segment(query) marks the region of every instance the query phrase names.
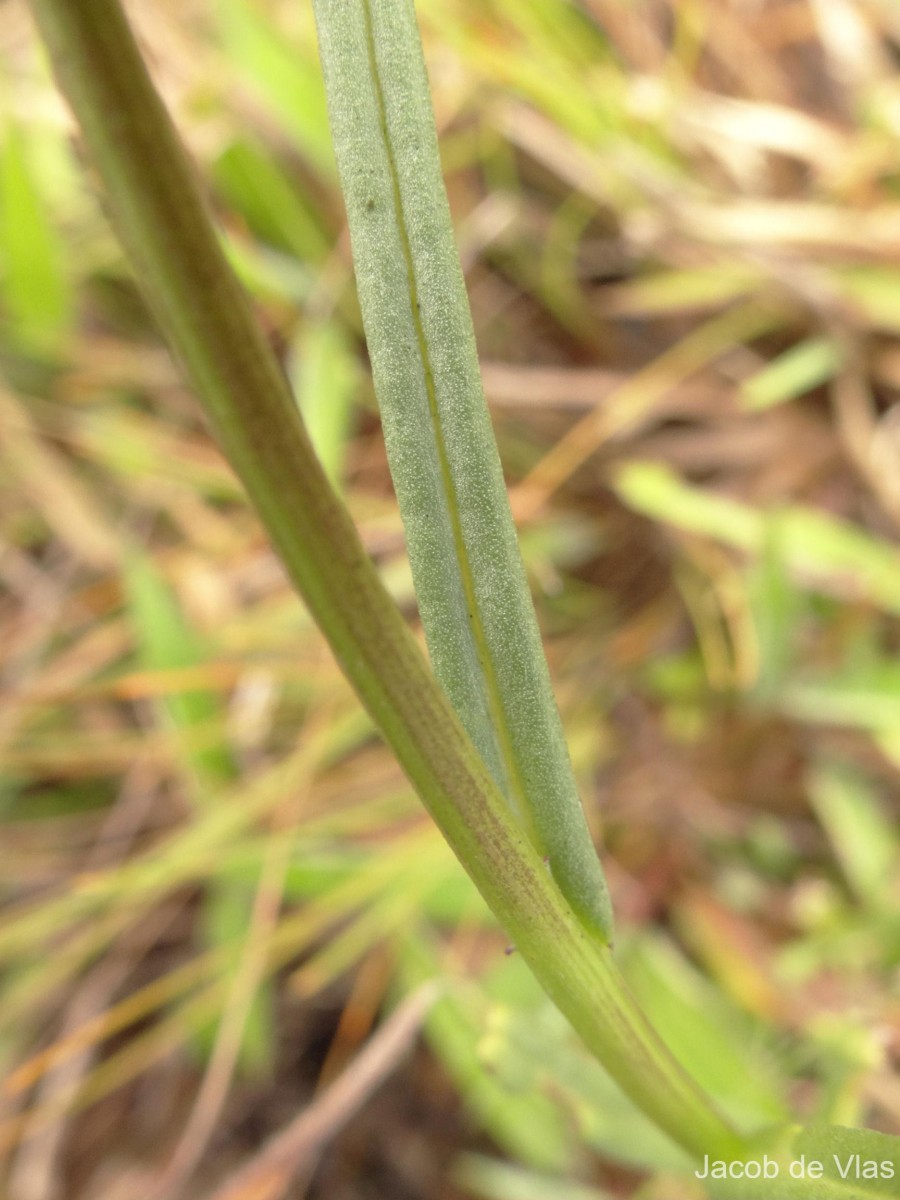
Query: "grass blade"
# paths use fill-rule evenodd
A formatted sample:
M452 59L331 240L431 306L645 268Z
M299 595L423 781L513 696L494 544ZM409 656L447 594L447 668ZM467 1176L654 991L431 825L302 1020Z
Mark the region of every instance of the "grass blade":
M234 782L237 772L225 735L223 706L215 693L202 690L173 691L160 705L169 720L179 748L181 763L198 811L218 803L218 794ZM187 622L175 596L150 559L134 551L126 558L126 574L132 618L135 624L140 658L151 672L200 665L205 657L202 641ZM210 947L227 946L231 952L235 974L241 969L240 950L253 917L253 888L237 887L215 876L210 882L203 910L204 932ZM259 1071L272 1060L270 989L260 988L250 1008L240 1045L242 1066L251 1071ZM215 1028L207 1026L199 1031L198 1045L205 1056L212 1050ZM208 737L198 745L192 743L191 735L206 729Z
M64 262L64 248L46 210L45 199L32 170L25 133L11 118L6 118L0 146L0 259L4 266L0 283L5 318L12 321L15 339L33 352L50 351L65 333L71 311L71 300Z

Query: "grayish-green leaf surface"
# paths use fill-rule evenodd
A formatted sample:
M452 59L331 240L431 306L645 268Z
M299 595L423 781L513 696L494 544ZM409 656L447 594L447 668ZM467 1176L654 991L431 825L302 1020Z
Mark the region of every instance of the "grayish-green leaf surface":
M330 115L350 229L361 305L392 474L403 518L419 606L434 669L472 739L574 911L585 924L609 942L612 922L607 890L578 797L543 654L480 379L473 330L442 177L426 74L412 0L316 0L315 7Z

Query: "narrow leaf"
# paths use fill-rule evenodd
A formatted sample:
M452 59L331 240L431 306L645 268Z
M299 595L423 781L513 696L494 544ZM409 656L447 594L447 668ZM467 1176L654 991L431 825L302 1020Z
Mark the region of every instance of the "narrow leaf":
M744 383L742 390L743 406L753 410L766 409L808 393L835 375L841 366L842 358L840 347L829 337L815 337L806 340L793 347L768 364Z
M24 132L10 120L6 126L0 157L0 260L2 264L2 303L6 311L3 315L12 322L15 339L31 349L48 348L64 332L70 312L71 302L63 258L63 245L46 212L45 199L33 175Z
M877 796L858 772L844 764L821 765L811 773L810 793L813 806L829 837L848 882L860 899L876 911L890 898L892 881L900 861L900 844L892 822L882 807Z
M137 636L141 664L154 672L202 665L205 655L199 636L191 629L179 607L175 596L149 559L137 553L131 553L126 561L126 582L130 609ZM212 800L216 789L231 781L235 775L235 767L222 733L223 715L217 698L212 691L199 690L176 690L164 698L162 705L177 737L184 762L198 798ZM196 745L198 731L202 740Z
M412 0L316 0L315 6L331 121L350 230L361 305L392 474L403 518L419 606L434 670L488 767L578 918L608 941L611 936L611 915L605 884L580 805L544 658L481 384L472 325L443 183L426 74Z
M141 661L153 671L201 665L207 657L200 636L189 626L175 595L150 559L132 551L126 560L126 581L132 617L135 624ZM172 693L161 702L176 736L183 767L191 783L198 811L218 804L218 792L234 780L237 771L224 735L224 714L218 697L208 690L185 690ZM213 878L203 913L204 934L209 945L233 947L236 969L240 968L239 951L246 937L252 910L252 890ZM252 1071L262 1069L271 1059L271 994L263 987L249 1010L241 1044L243 1065ZM198 1030L200 1048L205 1054L211 1051L216 1029L208 1024Z
M622 502L635 511L695 535L711 538L754 555L764 552L774 518L777 522L778 551L789 574L807 590L869 603L888 613L900 613L900 557L895 546L876 538L858 526L811 507L792 504L766 513L729 496L691 485L661 463L633 461L618 467L613 485Z
M351 428L353 404L357 383L356 360L343 330L333 319L320 321L312 320L304 329L289 362L289 371L295 386L297 399L313 444L328 477L338 487Z

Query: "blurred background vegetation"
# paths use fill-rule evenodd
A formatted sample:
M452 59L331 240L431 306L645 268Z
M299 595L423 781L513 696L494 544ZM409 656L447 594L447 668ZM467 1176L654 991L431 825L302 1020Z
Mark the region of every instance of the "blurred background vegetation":
M799 1116L900 1132L900 551L900 8L891 0L418 0L447 177L493 416L582 795L610 875L628 980L665 1037L735 1120L749 1127ZM295 597L137 294L20 0L0 6L0 888L0 1155L8 1200L172 1197L242 1196L412 1200L691 1200L683 1156L623 1099L540 994L418 805ZM414 623L415 607L368 374L317 62L311 7L305 0L135 0L130 6L147 58L201 171L232 259L283 362L315 439L395 597ZM259 1153L312 1104L322 1127L278 1170ZM383 1018L408 995L404 1027L393 1040ZM358 1055L373 1035L373 1074ZM437 1001L416 988L438 978Z

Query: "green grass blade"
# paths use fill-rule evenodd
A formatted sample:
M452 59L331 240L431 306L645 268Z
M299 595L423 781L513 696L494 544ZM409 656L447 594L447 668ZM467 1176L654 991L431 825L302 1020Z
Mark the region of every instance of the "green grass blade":
M896 547L871 535L865 529L815 508L793 503L764 512L729 496L688 483L668 467L656 462L630 461L619 466L612 485L623 502L634 511L692 534L707 537L754 556L766 552L767 542L777 532L778 551L786 571L808 591L860 600L891 614L900 614L900 556Z
M127 557L125 578L131 619L135 628L139 662L152 672L201 666L206 657L200 638L188 624L173 593L150 559L134 551ZM234 779L236 771L224 734L224 713L218 697L209 690L175 690L160 701L158 707L165 712L176 736L195 795L200 801L212 799L214 792ZM199 729L208 735L200 745L195 745L190 735Z
M278 115L305 160L325 179L332 178L334 169L332 150L328 136L324 96L312 53L308 56L298 55L296 46L288 43L274 20L270 9L251 0L233 0L223 3L216 1L216 26L219 31L228 68L246 83L251 92L259 94L265 105ZM292 27L311 25L311 16L302 4L294 7Z
M190 626L175 596L150 559L135 551L126 558L126 577L131 613L136 629L140 660L153 671L202 665L206 657L201 638ZM160 703L171 724L198 811L218 804L218 793L234 781L237 772L225 734L225 714L220 698L208 690L185 690L173 692ZM240 965L240 949L248 931L253 905L253 888L233 885L216 877L210 880L201 918L208 945L230 947L236 971ZM241 1042L241 1061L245 1068L257 1072L272 1061L271 1010L272 998L268 987L260 987L250 1007ZM209 1024L199 1032L198 1046L204 1055L211 1053L216 1029ZM192 744L191 734L206 729L212 735L199 745Z
M842 365L842 350L831 337L810 338L796 345L775 359L745 382L742 387L742 402L749 409L757 411L769 408L808 393L833 377Z
M821 764L813 771L810 781L810 794L813 806L828 836L848 883L861 902L875 910L889 903L892 882L900 865L900 837L876 795L860 774L846 764Z
M605 882L586 826L551 688L482 388L469 309L442 178L434 120L413 5L409 0L317 0L315 7L333 133L350 228L361 305L393 477L403 518L418 602L435 672L479 751L579 919L610 941L612 918Z
M5 123L0 154L0 303L5 310L0 317L12 323L14 338L23 346L35 351L51 349L65 332L71 312L71 299L64 263L63 244L46 211L45 199L33 175L24 130L9 118Z
M317 320L313 317L304 328L292 353L289 368L300 408L312 442L327 475L334 486L339 487L353 418L353 407L358 381L357 358L341 326L333 319Z

